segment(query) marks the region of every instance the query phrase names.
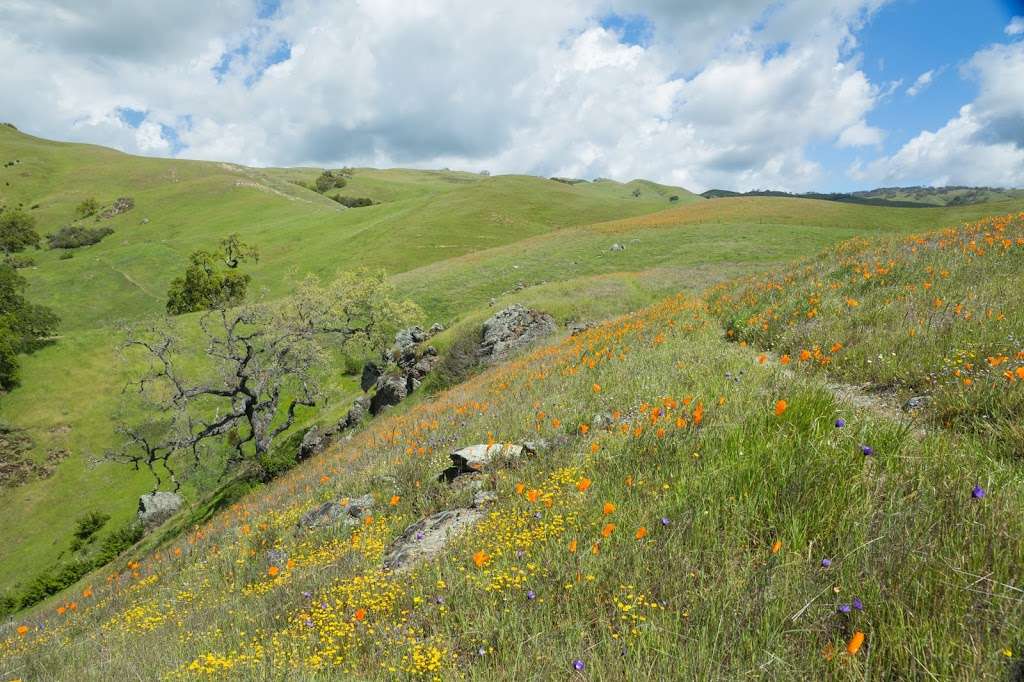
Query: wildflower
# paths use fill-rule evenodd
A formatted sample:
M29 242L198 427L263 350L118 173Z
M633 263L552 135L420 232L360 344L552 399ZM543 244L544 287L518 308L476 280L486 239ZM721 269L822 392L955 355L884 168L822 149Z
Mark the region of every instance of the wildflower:
M276 565L272 565L268 568L267 572L270 577L274 577L279 574L280 570Z
M532 489L526 492L526 497L530 503L535 503L539 497L540 491L536 489Z
M560 427L561 423L559 419L555 418L556 419L552 419L551 423L552 427L556 429Z
M1015 371L1016 377L1024 381L1024 366L1020 367L1018 367Z
M787 401L780 399L775 404L774 410L775 416L781 416L785 412L788 407Z
M850 612L851 608L850 604L843 603L838 605L837 610L840 613L846 614Z
M397 495L393 495L390 499L389 504L391 506L397 506L399 503L401 498Z
M763 353L757 356L757 360L759 364L763 364L765 363L767 359L767 355Z
M667 527L671 522L669 518L667 517L662 517L661 520L661 525Z
M415 535L415 540L420 541L424 539L424 534L422 531L418 531Z
M853 597L852 604L853 608L861 612L864 608L863 603L859 597Z
M616 505L610 502L605 502L603 506L603 514L606 515L612 514L616 509Z
M480 550L473 555L472 559L475 565L479 568L481 568L489 562L490 557L487 553L482 550Z
M847 653L850 655L855 655L860 649L864 641L865 636L863 632L858 630L853 635L847 646Z
M971 495L973 499L980 499L985 497L986 492L980 485L976 484L972 489Z
M308 600L312 598L312 593L308 591L304 591L301 593L304 598Z
M844 418L839 418L835 420L835 428L843 428L846 426L846 422Z
M578 540L574 539L569 542L568 549L570 553L575 553L577 549L577 541Z
M790 355L786 354L785 354L781 356L780 360L780 364L784 365L788 365L791 361L791 359Z
M29 631L29 627L26 625L20 625L17 629L17 634L20 636L25 636Z
M359 608L355 611L354 616L355 620L360 622L364 620L366 616L366 610L363 608Z
M515 490L516 494L523 494L523 493L525 489L525 484L521 483L517 483L516 485L515 483Z
M602 528L601 533L602 537L607 538L613 533L616 527L615 523L608 523Z
M586 435L589 431L590 428L588 424L584 423L579 425L579 431L581 435Z
M585 492L590 487L592 482L589 478L584 477L576 483L576 487L579 492Z
M527 590L526 595L527 599L533 601L536 597L536 593L532 590Z
M1009 658L1013 656L1013 650L1008 647L1001 649L1002 656Z
M584 662L580 659L575 659L572 664L574 670L579 671L583 671L585 667Z
M875 453L871 446L864 444L860 444L860 450L864 456L873 456Z
M697 406L692 415L693 421L695 426L699 425L702 421L704 412L703 403L699 402Z
M771 552L773 555L778 554L781 549L783 544L780 539L776 539L773 543L771 547Z
M827 558L823 558L820 563L823 568L828 568L830 567L832 563L831 559Z
M644 539L647 535L647 529L644 527L639 527L635 534L635 538L638 540Z
M601 390L601 385L597 383L594 383L592 387L593 392L596 393L600 393L602 389Z

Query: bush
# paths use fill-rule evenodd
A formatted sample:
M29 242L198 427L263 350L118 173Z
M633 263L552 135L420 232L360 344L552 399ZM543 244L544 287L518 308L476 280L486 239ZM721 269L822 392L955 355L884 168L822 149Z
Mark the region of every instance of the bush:
M38 234L35 230L35 219L20 208L0 210L0 250L7 254L19 252L30 246L38 248L40 239Z
M92 511L78 518L76 522L76 527L73 533L74 538L84 541L89 541L106 523L111 517L107 514L96 511Z
M374 203L372 199L364 197L353 197L340 195L336 195L331 198L337 202L349 208L355 208L359 207L372 206Z
M344 170L338 171L324 170L315 182L315 189L320 193L324 193L331 189L339 189L345 187L347 183L345 177L346 171Z
M37 263L34 258L28 256L14 255L9 255L3 260L7 265L15 269L20 269L33 266Z
M52 249L72 249L97 243L114 231L106 227L94 229L74 225L64 227L53 234L47 235L47 242Z
M69 251L65 251L59 256L59 260L65 260L72 259L73 257L73 253Z
M84 200L77 205L75 209L75 214L78 219L82 219L91 216L97 212L100 206L98 201L95 198L91 197Z

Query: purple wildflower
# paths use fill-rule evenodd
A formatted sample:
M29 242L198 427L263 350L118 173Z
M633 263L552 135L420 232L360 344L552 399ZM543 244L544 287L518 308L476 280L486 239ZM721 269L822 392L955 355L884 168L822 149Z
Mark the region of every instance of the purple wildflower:
M583 671L585 667L584 662L580 659L575 659L572 664L573 668L577 671Z
M860 450L864 456L873 456L875 453L871 446L864 444L860 444Z
M444 604L444 598L439 595L435 597L435 602L438 604Z
M667 527L671 522L669 518L667 517L662 517L661 520L661 525Z
M303 590L302 595L307 600L312 598L312 593L308 591L304 591Z
M540 520L542 517L542 512L538 511L536 513L535 511L534 517L535 519Z
M424 534L422 531L418 531L415 535L415 540L419 541L424 539Z
M977 499L985 498L986 492L980 485L976 484L973 488L971 494L972 498Z
M312 620L311 619L307 619L305 622L305 625L310 628L314 626L314 624Z
M830 567L832 563L831 559L827 558L823 558L821 561L821 566L824 568L828 568Z
M852 605L854 609L860 611L864 609L863 603L859 597L854 597L852 601Z
M536 598L536 594L533 590L529 590L526 592L526 596L528 600L533 600Z
M838 604L837 611L845 614L851 612L851 605L843 603L845 604Z
M844 418L839 418L835 420L834 425L835 423L835 428L842 428L846 426L846 422Z

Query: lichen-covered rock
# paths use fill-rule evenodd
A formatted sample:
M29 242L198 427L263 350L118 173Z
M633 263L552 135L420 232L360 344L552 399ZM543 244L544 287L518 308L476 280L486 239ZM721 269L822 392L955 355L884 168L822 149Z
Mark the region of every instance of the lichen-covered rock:
M299 528L315 528L329 526L342 521L347 525L357 525L365 515L373 508L374 502L372 495L368 494L357 498L346 499L341 502L327 501L303 515L298 522Z
M158 491L140 496L137 516L139 520L148 531L158 526L175 514L182 506L182 497L176 493L163 491Z
M457 508L436 513L408 526L402 534L391 544L384 557L384 566L394 571L404 571L423 561L428 560L440 554L450 541L467 530L484 517L485 511L473 508Z
M478 473L499 466L511 466L524 454L535 454L536 450L531 444L481 444L469 446L450 453L452 466L445 470L438 476L438 480L450 482L463 475Z
M390 374L382 376L378 381L376 391L371 399L369 410L372 415L377 415L385 408L392 405L396 405L406 398L408 394L408 380L404 374Z
M513 304L493 316L483 323L482 337L479 352L481 358L491 362L505 359L511 353L539 339L554 333L557 329L554 319L548 314L526 308L520 304Z

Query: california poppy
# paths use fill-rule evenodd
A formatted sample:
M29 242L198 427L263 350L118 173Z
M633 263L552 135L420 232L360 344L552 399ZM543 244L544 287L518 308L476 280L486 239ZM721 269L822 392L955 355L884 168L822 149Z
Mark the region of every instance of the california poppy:
M579 492L585 492L591 485L591 479L583 477L580 481L577 482L576 487Z
M478 568L482 568L485 564L489 562L490 557L487 553L481 550L474 554L472 558L474 563Z
M608 515L612 513L616 510L616 505L610 502L605 502L603 506L603 514Z
M865 637L864 633L858 630L852 636L847 646L847 653L850 655L855 655L859 651L863 644Z
M647 529L644 527L639 527L635 534L635 538L638 540L644 539L647 535Z
M774 410L775 416L781 416L785 412L788 407L788 401L780 399L775 404Z

